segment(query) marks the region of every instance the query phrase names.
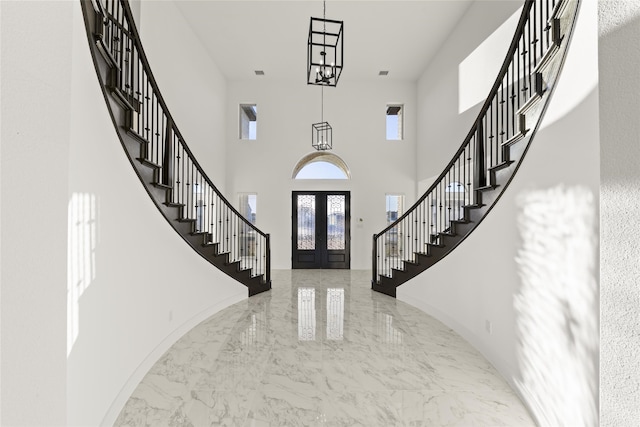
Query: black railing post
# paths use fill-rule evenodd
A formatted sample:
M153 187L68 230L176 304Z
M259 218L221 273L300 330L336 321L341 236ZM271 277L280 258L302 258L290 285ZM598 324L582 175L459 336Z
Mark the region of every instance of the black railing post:
M486 175L485 160L484 139L483 118L480 118L477 123L476 145L474 167L474 178L475 183L474 188L475 189L481 188L486 186Z
M173 187L173 163L174 159L173 150L173 122L171 117L167 117L163 158L162 169L162 178L161 180L162 184L167 185Z
M377 235L373 234L372 256L372 286L377 282Z
M271 281L271 260L270 239L270 234L266 234L265 237L266 244L265 253L266 260L265 271L265 277L266 283L270 283Z

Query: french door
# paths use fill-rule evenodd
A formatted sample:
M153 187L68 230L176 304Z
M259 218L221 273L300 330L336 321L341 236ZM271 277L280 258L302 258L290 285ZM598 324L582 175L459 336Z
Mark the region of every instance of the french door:
M292 269L350 269L350 192L293 191L292 196Z

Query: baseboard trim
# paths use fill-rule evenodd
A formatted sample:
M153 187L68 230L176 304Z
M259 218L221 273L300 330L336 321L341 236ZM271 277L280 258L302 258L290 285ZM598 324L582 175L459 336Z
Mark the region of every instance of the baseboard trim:
M142 380L145 375L164 353L180 338L196 326L213 315L224 309L244 300L248 300L246 288L235 294L200 312L179 326L170 333L150 352L129 377L112 403L100 424L101 427L109 427L113 426L122 409L133 392Z
M437 319L452 329L483 355L488 362L494 367L518 397L525 407L536 424L540 425L539 421L536 416L536 412L532 406L533 403L528 400L526 391L522 390L517 381L518 370L501 357L493 352L489 346L480 339L470 330L443 311L421 299L413 295L409 295L402 291L402 287L398 287L397 292L397 299L414 307Z

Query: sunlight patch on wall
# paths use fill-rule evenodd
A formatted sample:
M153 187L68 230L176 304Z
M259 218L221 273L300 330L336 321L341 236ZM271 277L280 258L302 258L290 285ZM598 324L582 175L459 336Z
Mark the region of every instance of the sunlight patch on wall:
M79 303L82 296L96 278L96 250L98 238L98 232L97 228L99 207L96 195L85 193L73 193L68 206L68 222L67 291L67 356L68 358L79 335L80 322Z
M598 359L599 343L597 271L598 241L596 203L590 190L582 187L567 188L561 186L547 190L533 191L521 195L518 200L519 213L518 222L522 243L516 258L521 286L514 298L518 339L518 357L522 378L515 382L541 425L569 425L594 426L598 424Z
M522 9L520 8L488 37L469 55L458 66L458 113L461 114L476 105L485 101L497 76L503 62L516 29Z

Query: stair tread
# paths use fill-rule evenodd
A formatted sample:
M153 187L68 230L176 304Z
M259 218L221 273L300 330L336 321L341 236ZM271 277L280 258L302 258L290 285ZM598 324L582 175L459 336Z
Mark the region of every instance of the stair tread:
M504 141L501 145L503 146L507 146L512 145L524 138L526 135L527 131L523 131L525 132L520 132L514 135L506 141Z
M173 188L173 186L157 182L153 182L152 184L156 187L160 188L171 189Z
M529 111L535 105L542 100L542 96L536 92L534 92L534 93L516 112L517 115L525 115L527 111Z
M149 141L143 136L138 133L132 129L127 129L126 132L127 134L137 140L138 140L138 142L145 144L149 144Z
M138 157L137 160L142 164L149 167L157 169L161 169L162 167L162 166L144 158Z
M490 184L482 187L475 188L476 191L484 191L493 190L500 186L496 184L492 185Z
M509 167L510 165L514 163L514 161L513 160L510 160L503 162L488 169L491 171L495 171Z
M551 17L554 18L559 18L559 17L564 11L568 5L568 1L566 0L559 0L556 4L552 12Z
M182 222L194 222L198 221L196 219L188 218L177 218L177 221Z
M112 69L119 69L117 62L105 44L102 35L98 34L93 35L97 37L96 44L97 49L107 63L108 66Z
M458 219L457 220L453 220L449 221L452 223L461 224L466 224L470 223L470 221L466 219Z

